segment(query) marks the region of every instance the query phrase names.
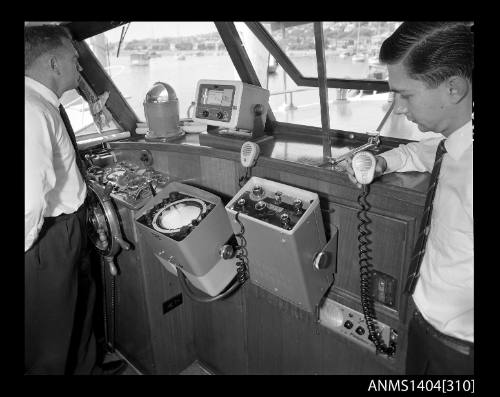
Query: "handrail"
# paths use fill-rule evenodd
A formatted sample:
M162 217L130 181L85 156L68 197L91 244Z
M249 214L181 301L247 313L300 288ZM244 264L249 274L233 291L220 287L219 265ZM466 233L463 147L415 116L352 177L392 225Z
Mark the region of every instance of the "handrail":
M304 89L291 90L287 90L278 92L274 92L270 93L270 96L276 95L280 95L284 94L298 92L311 91L315 91L318 89L314 88L302 88Z

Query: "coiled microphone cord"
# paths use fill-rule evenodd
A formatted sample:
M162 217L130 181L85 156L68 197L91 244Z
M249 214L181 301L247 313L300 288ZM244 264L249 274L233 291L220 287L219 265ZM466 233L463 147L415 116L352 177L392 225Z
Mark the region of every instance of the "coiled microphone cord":
M244 236L245 229L243 224L239 218L240 212L238 211L235 216L235 220L237 221L240 226L240 233L235 234L235 237L240 239L240 243L236 247L236 257L238 260L236 263L237 268L238 280L241 285L245 283L248 278L248 252L246 248L247 242Z
M376 322L376 314L374 308L374 300L371 293L372 273L372 266L370 262L369 250L368 246L371 241L367 238L371 232L368 230L367 225L372 222L367 215L370 206L366 199L369 193L369 184L364 184L357 201L361 208L356 214L360 222L357 229L359 233L358 238L359 246L360 286L361 303L365 320L369 333L369 338L375 345L377 353L381 352L391 357L395 352L395 347L393 343L389 346L386 345L381 336L381 333Z

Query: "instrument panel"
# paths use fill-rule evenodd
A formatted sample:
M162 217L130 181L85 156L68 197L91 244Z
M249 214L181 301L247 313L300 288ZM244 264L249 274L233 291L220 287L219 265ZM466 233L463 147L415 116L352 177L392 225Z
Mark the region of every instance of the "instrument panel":
M121 161L105 167L100 167L95 165L87 169L87 177L101 185L111 185L111 196L129 205L134 209L141 207L147 199L155 195L157 191L163 188L170 180L169 176L156 170L151 167L142 167L132 162L126 161Z

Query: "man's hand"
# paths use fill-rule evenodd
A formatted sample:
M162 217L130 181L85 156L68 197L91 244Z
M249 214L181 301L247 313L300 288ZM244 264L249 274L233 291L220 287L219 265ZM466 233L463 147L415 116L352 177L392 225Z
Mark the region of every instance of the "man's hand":
M376 160L376 163L374 175L374 180L383 174L387 167L386 159L380 156L375 156ZM352 156L346 158L346 171L347 175L353 184L354 183L359 188L363 187L356 179L354 171L352 167Z

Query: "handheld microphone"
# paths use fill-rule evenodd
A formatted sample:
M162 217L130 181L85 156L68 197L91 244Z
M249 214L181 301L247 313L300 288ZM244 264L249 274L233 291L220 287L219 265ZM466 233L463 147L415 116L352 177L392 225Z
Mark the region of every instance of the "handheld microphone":
M356 179L360 184L365 185L371 183L374 177L376 163L376 159L374 155L367 151L362 151L355 154L352 159L352 167L354 171Z
M260 148L257 144L253 142L247 141L242 145L240 155L241 153L241 164L245 167L250 168L248 167L253 167L258 157L260 152Z

